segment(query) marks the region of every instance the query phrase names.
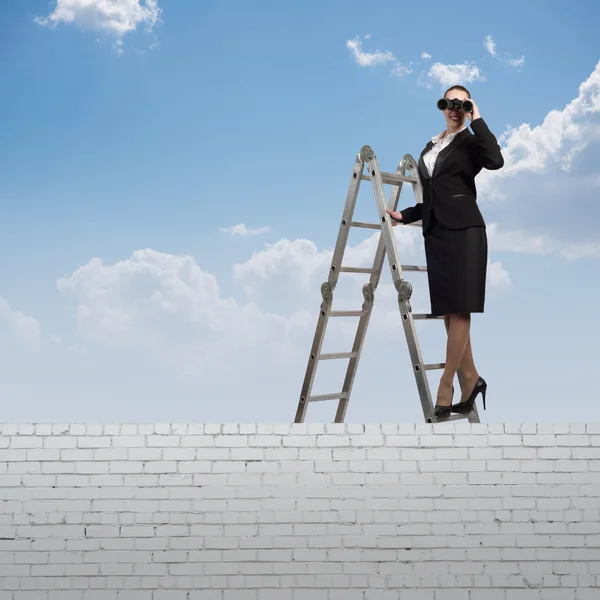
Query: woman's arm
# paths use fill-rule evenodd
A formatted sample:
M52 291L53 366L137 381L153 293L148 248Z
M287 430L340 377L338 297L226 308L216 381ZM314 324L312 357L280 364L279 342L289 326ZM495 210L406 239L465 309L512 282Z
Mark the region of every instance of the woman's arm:
M392 225L396 225L398 223L409 224L413 222L418 221L422 218L422 204L418 203L414 206L405 208L401 211L392 211L388 208L386 208L386 213L389 214L392 221Z
M418 221L422 219L423 203L417 203L416 205L406 208L401 211L400 212L402 216L402 222L405 224L409 224Z
M497 170L503 167L504 161L499 145L495 136L489 129L484 120L479 116L471 121L471 128L475 134L476 139L475 150L475 156L476 160L481 167L490 170Z

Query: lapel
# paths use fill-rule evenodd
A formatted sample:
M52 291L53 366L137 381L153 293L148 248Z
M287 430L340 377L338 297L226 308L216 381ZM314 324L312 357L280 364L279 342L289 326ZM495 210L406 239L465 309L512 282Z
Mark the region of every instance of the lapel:
M468 135L471 135L469 129L465 128L463 131L456 135L450 144L440 152L435 163L432 178L435 178L439 173L447 157L465 140Z
M431 179L435 178L439 173L442 168L444 163L447 158L471 133L467 127L457 135L454 138L451 143L447 146L438 154L431 177L423 161L423 155L430 150L433 145L433 141L429 141L421 154L419 161L419 167L424 177Z
M429 141L421 153L419 158L418 165L420 171L424 178L430 179L429 173L423 159L423 155L427 153L434 145L432 141Z

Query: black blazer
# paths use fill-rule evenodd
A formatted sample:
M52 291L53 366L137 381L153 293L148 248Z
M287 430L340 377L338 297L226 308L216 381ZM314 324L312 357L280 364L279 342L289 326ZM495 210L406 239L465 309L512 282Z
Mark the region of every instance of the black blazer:
M477 204L477 194L474 177L484 168L491 170L500 169L505 163L496 138L481 117L469 123L474 135L466 128L456 135L450 144L439 153L431 178L423 161L423 155L434 145L430 140L419 157L418 166L419 176L423 190L423 202L402 210L403 223L407 224L422 220L424 234L428 226L432 209L439 223L451 229L456 229L486 224Z

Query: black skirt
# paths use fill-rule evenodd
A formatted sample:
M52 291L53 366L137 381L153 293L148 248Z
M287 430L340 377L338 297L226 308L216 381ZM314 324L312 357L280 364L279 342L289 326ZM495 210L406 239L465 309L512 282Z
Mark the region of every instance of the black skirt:
M454 230L444 227L432 213L430 222L424 237L431 308L431 313L436 316L457 313L484 313L488 253L487 235L485 226L477 226Z

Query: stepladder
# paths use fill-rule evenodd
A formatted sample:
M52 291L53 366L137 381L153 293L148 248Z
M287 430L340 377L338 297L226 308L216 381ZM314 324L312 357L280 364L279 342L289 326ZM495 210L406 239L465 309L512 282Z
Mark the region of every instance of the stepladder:
M433 399L427 373L437 369L444 369L445 363L425 363L418 339L416 321L444 318L425 313L413 313L411 305L413 285L403 277L405 272L426 271L426 266L402 265L390 216L385 208L396 211L404 184L411 184L413 191L413 202L422 202L422 191L416 160L409 154L405 154L399 162L395 173L381 171L375 153L370 146L364 145L355 160L327 280L320 285L322 298L315 332L306 369L294 421L299 424L305 421L309 404L315 402L338 401L334 422L340 423L344 422L368 327L374 305L376 291L381 278L384 263L387 256L394 287L396 291L399 311L423 415L426 423L444 422L465 419L474 423L480 423L476 405L470 413L458 413L443 417L436 416ZM372 267L345 266L343 262L351 228L373 229L380 231ZM341 273L363 273L370 277L362 288L363 303L359 310L333 310L335 288ZM345 352L323 353L322 348L329 319L339 317L358 317L358 323L351 350ZM348 360L346 371L340 391L326 394L311 394L318 365L323 360ZM371 181L376 208L377 222L371 223L353 221L361 181ZM384 185L390 185L391 189L388 202L385 196ZM462 376L459 369L457 374L459 384L462 391ZM410 225L422 226L419 222Z

